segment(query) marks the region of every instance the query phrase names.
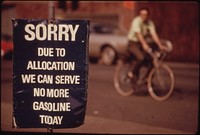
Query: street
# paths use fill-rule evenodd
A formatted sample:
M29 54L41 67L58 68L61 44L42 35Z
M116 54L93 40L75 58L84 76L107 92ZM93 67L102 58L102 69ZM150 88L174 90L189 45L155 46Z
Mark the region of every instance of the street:
M114 88L112 79L113 75L113 67L104 67L90 66L90 81L89 93L88 114L94 115L98 115L101 117L106 117L114 119L119 119L123 120L130 121L164 127L181 130L190 131L196 131L197 127L198 113L198 87L199 82L198 77L198 71L187 71L178 69L174 69L175 73L176 81L176 86L173 94L171 98L164 102L158 102L153 100L148 93L147 89L136 93L138 95L133 95L129 97L122 97L116 92ZM106 77L102 76L106 74Z
M199 81L199 68L188 67L178 66L175 64L170 65L173 70L175 75L176 81L175 89L171 97L167 100L163 102L159 102L152 99L148 93L147 89L139 89L135 94L128 97L123 97L118 94L115 89L113 85L113 80L114 66L109 66L89 64L89 82L88 97L87 110L86 115L100 118L131 122L163 128L177 130L194 133L197 131L198 121ZM1 126L2 130L9 130L12 126L11 122L12 116L12 111L6 112L7 108L12 108L12 61L1 61ZM98 124L98 121L95 123Z

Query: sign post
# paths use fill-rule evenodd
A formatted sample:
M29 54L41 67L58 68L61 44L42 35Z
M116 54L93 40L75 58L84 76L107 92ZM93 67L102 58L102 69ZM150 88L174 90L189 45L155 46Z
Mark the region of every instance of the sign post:
M55 12L54 1L49 1L49 11L48 9L49 13L49 22L50 24L50 20L54 20L55 18Z
M22 19L13 19L13 37L14 43L13 66L13 125L17 128L47 128L52 132L54 128L70 128L77 127L83 124L86 110L88 82L88 51L89 29L89 21L85 20L54 20L53 24L46 20Z
M49 13L49 17L48 20L49 18L48 23L50 23L52 22L50 21L55 19L55 12L54 5L54 1L49 1L49 6L48 4L49 8L49 11L48 9ZM47 128L47 132L53 133L53 128Z

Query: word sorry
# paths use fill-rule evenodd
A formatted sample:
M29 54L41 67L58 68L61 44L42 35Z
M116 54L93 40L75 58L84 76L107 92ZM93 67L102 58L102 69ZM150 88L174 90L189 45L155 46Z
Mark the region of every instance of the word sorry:
M57 24L59 25L53 24L46 24L48 25L43 24L39 24L35 26L36 25L31 24L27 24L25 27L25 32L28 33L24 35L24 38L28 41L32 41L36 39L40 41L48 40L49 41L53 40L56 41L62 41L64 39L66 41L75 41L76 37L76 34L79 27L79 25L75 25L74 29L73 26L69 24L70 25L64 24Z

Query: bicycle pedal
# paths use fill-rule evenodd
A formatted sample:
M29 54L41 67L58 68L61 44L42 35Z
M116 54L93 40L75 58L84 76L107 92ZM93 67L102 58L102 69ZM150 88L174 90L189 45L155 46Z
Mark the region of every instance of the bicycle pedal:
M134 76L132 72L130 70L128 73L128 77L132 79Z

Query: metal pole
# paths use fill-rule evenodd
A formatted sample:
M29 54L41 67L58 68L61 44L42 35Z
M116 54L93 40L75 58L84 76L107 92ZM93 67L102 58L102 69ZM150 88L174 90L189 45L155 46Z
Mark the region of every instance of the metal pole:
M50 21L55 19L55 12L54 1L49 1L48 7L49 5L49 11L48 9L49 13L49 18L48 19L49 23L52 22Z
M53 128L47 128L47 132L49 133L53 133Z
M52 22L55 18L55 12L54 1L49 1L48 6L49 7L48 10L49 14L48 15L48 22L51 23L51 20ZM53 128L49 128L48 126L47 131L48 132L53 133Z

